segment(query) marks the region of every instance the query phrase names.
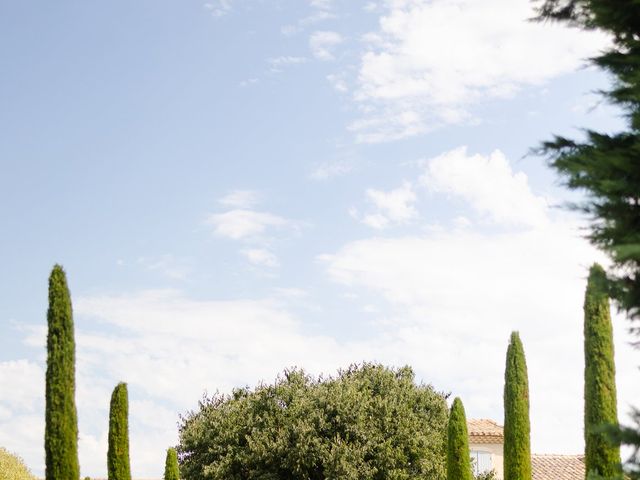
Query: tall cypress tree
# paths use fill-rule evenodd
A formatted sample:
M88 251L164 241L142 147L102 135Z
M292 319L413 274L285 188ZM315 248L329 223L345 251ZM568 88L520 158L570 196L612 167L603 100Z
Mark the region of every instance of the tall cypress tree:
M45 415L45 472L46 480L77 480L79 477L77 412L75 402L75 352L74 329L71 300L64 270L60 265L55 265L49 277L49 304L47 314L48 331L47 338L46 398Z
M177 457L177 453L174 447L167 450L165 465L164 480L179 480L179 469Z
M528 375L524 351L518 332L512 332L506 358L504 397L504 480L531 480L532 476L531 471L530 433Z
M469 446L466 417L464 407L460 398L456 397L453 402L450 413L448 427L447 466L447 480L473 480Z
M129 453L128 414L128 396L126 383L119 383L114 389L111 397L109 423L108 446L108 454L107 463L109 480L131 480Z
M584 422L585 448L585 469L587 474L594 473L607 478L612 477L619 472L620 456L619 446L613 446L601 428L605 425L617 425L617 402L615 378L614 350L612 326L611 322L606 273L600 265L594 264L590 270L584 301L584 338L585 372L584 397L585 401Z

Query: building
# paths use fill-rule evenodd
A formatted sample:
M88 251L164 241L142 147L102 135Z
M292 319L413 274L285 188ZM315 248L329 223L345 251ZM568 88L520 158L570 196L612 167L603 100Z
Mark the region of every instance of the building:
M503 427L492 420L486 419L470 419L468 423L469 445L476 474L495 469L497 480L503 480L503 446L504 440ZM584 458L580 455L544 455L532 454L532 480L584 480L585 476Z

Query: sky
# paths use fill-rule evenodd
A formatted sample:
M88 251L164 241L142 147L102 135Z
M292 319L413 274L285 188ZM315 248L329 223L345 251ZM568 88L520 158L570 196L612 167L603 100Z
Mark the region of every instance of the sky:
M608 260L584 240L586 220L561 206L577 198L531 149L558 133L581 139L584 127L612 133L625 127L621 114L596 94L611 81L586 61L609 44L605 35L527 21L534 14L527 0L153 0L65 1L0 2L0 215L2 219L0 296L0 444L23 457L36 475L44 475L44 379L48 274L55 263L64 265L72 294L77 347L77 396L81 475L105 477L109 397L114 386L121 380L129 385L132 474L139 478L161 477L167 447L177 444L179 416L196 407L203 394L271 381L286 368L299 366L314 374L329 373L364 360L414 368L417 380L463 399L468 417L501 421L505 354L510 331L519 330L527 355L531 397L532 450L537 453L579 453L582 449L582 303L588 267ZM628 320L614 314L620 419L640 397L640 353L629 347Z

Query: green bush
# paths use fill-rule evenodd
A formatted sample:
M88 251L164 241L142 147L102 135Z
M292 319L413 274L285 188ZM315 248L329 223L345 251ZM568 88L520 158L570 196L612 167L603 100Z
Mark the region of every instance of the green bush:
M36 480L36 478L30 471L21 458L8 452L5 448L0 447L0 480Z
M260 479L264 480L333 479L349 480L416 479L445 480L448 411L445 396L428 385L416 385L411 368L390 369L374 364L363 364L339 372L336 378L314 378L299 370L287 371L274 384L235 390L230 396L217 394L201 402L199 411L187 414L180 428L180 474L186 480L229 480Z

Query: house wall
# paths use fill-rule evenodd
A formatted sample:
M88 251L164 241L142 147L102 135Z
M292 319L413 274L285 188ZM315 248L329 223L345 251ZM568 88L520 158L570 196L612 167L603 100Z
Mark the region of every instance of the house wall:
M497 444L483 444L470 442L470 450L476 451L487 452L491 454L491 460L493 469L496 471L496 476L497 480L503 480L504 476L503 471L503 446L501 443Z

